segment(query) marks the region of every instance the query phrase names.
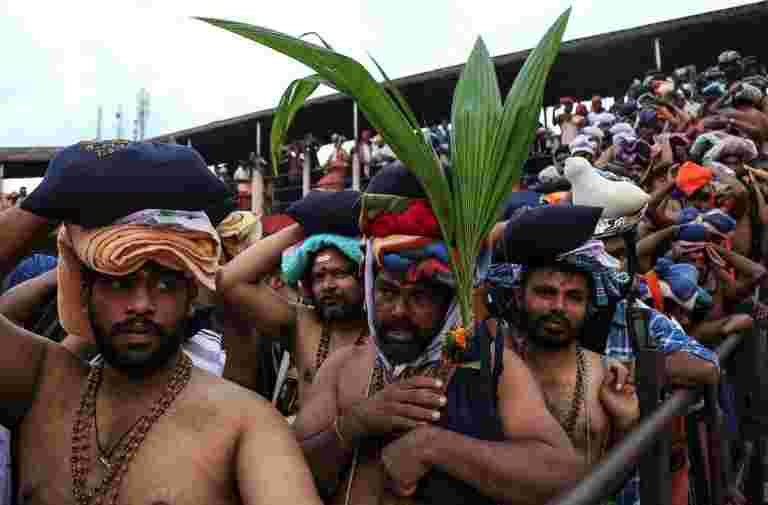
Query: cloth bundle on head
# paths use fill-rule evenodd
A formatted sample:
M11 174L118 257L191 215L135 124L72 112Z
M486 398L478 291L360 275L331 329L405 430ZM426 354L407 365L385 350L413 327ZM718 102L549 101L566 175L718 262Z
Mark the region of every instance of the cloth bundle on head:
M216 229L220 237L226 255L229 259L233 258L242 252L250 245L262 237L262 222L253 212L243 211L236 211L229 214L219 225Z
M653 300L655 308L660 311L664 312L664 300L669 299L690 311L709 308L712 304L712 299L708 292L699 286L699 272L695 266L685 263L674 263L671 259L664 257L659 259L653 271L643 277L643 281L640 285L640 295L642 299Z
M679 190L689 197L697 191L711 182L713 178L713 173L711 169L697 164L693 162L689 161L680 166L676 179L676 185Z
M559 101L561 105L567 105L576 103L577 101L575 98L571 97L561 97Z
M729 234L735 230L737 224L736 220L720 209L714 209L704 212L702 212L693 207L686 207L681 213L678 224L682 225L678 235L678 239L691 242L702 241L708 241L711 235L715 235L723 238L727 238Z
M747 102L759 107L761 104L764 96L762 91L754 85L743 82L739 86L738 91L734 95L734 101L741 102Z
M81 142L59 151L49 164L45 178L21 205L26 210L53 220L77 224L89 228L108 226L120 218L144 209L174 209L190 211L205 211L215 227L235 208L233 198L225 184L209 170L206 163L194 149L181 145L146 142L115 141Z
M282 271L283 277L287 283L294 285L304 278L315 254L321 250L333 247L358 266L362 263L363 257L360 239L346 236L331 234L315 234L298 245L285 251L282 258Z
M678 240L673 243L671 250L666 256L676 262L680 260L691 259L691 255L699 253L703 253L706 262L709 267L706 278L699 280L701 286L711 293L717 288L718 279L714 268L726 268L727 264L710 242L691 242L682 240Z
M565 160L565 175L572 185L572 200L574 204L603 208L603 218L617 218L633 215L642 209L647 203L650 198L648 194L628 179L622 178L609 173L596 170L587 160L575 157Z
M360 229L366 238L364 276L365 300L370 334L377 343L377 323L375 319L375 273L382 269L400 274L410 282L424 281L445 286L452 289L455 284L449 261L451 252L442 239L437 223L423 189L417 178L398 162L386 166L370 182L361 200ZM417 368L439 362L442 357L443 343L448 332L458 326L461 321L458 303L455 297L451 302L441 328L427 346L424 352L412 362L395 367L378 348L377 361L383 370L386 383L394 381L407 369Z
M590 274L594 283L594 302L596 306L601 307L607 306L610 301L617 301L625 296L625 292L630 280L629 274L621 270L620 262L605 251L604 242L597 240L590 240L581 246L559 256L556 261L571 265Z
M615 159L626 166L630 166L635 164L644 162L649 160L651 156L651 149L647 142L632 136L627 133L621 133L613 137L613 144L615 147Z
M601 140L604 138L605 134L603 130L595 126L587 126L581 129L580 134L588 137L588 138Z
M595 156L597 148L597 144L589 137L582 134L575 137L573 141L569 144L569 148L572 155L576 155L578 153L589 153L590 155Z
M621 122L617 123L610 128L609 132L614 139L620 135L624 135L635 138L637 137L635 130L629 123Z
M59 317L63 327L68 333L91 339L93 335L87 311L82 310L83 266L91 270L112 276L126 276L139 270L148 262L154 262L166 268L185 272L210 290L215 290L215 277L219 267L221 248L219 236L205 213L200 211L186 211L149 209L136 212L118 220L109 226L88 230L78 225L67 224L61 228L58 237L58 246L60 262L58 267Z
M731 135L719 138L721 139L703 155L703 163L707 164L711 162L720 162L730 156L736 156L743 162L748 162L756 158L758 154L757 148L755 144L752 140Z
M21 283L36 277L56 268L58 262L57 257L43 254L34 254L19 263L15 269L6 277L3 283L3 291L11 289Z
M592 125L597 127L603 130L607 130L616 123L616 115L606 112L602 112L595 115L591 117L591 121Z

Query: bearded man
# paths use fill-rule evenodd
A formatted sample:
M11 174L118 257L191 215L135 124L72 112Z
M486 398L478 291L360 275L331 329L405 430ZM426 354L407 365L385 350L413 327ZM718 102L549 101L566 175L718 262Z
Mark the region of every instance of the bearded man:
M286 499L303 503L319 503L310 475L284 421L270 405L231 383L195 367L181 349L197 281L212 289L221 247L207 212L213 216L228 193L195 151L180 145L116 142L84 142L61 150L51 162L44 181L21 205L0 214L0 265L7 270L33 238L50 232L53 222L65 221L59 235L59 302L61 322L66 332L93 339L102 358L92 367L59 345L24 330L0 317L5 352L0 357L0 423L13 428L18 452L18 500L23 503L79 504L98 503L273 503Z
M447 338L459 322L454 279L448 264L448 248L440 239L439 227L416 178L399 165L383 169L371 182L361 204L360 222L366 238L365 301L373 346L350 346L335 353L319 372L312 395L299 412L294 428L320 488L331 503L394 503L475 504L505 502L540 504L579 478L583 468L564 432L547 410L542 397L527 367L512 353L506 353L501 339L491 342L481 325L468 337Z
M249 324L258 326L263 333L282 336L287 339L298 370L299 380L299 404L308 392L318 369L331 354L343 347L365 342L368 332L362 309L362 291L358 276L362 255L358 239L340 234L321 233L334 225L319 217L327 210L314 202L325 202L323 192L313 192L298 205L294 206L287 212L307 224L302 227L290 226L254 244L234 259L222 269L218 281L218 289L226 304L239 312L238 318ZM284 277L291 283L300 282L307 303L296 303L280 296L264 280L280 268L282 263ZM352 191L336 192L330 205L354 205L360 194ZM283 262L283 251L290 250Z

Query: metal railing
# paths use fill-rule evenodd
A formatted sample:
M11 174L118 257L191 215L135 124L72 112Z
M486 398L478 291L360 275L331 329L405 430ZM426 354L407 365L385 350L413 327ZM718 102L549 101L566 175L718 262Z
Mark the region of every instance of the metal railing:
M689 408L701 398L703 390L685 389L675 392L647 417L597 464L590 474L577 485L548 503L552 505L591 505L602 502L615 494L643 457L647 457L650 451L669 431L673 418L687 414ZM757 457L753 444L748 444L743 459L744 463L731 481L723 483L723 469L712 468L710 503L719 505L722 501L724 490L745 477L750 461ZM743 334L730 335L716 350L721 363L727 361L741 345L744 341ZM707 416L711 427L719 426L718 408L710 403L717 401L717 385L706 387L704 393L707 406ZM645 489L641 493L641 502L657 504L670 502L670 493L662 497L658 489L652 489L653 497ZM666 469L667 485L669 481L669 454L654 454L658 466ZM655 483L663 488L665 483ZM726 469L731 467L726 461ZM721 459L725 451L721 451ZM644 386L638 384L639 389Z

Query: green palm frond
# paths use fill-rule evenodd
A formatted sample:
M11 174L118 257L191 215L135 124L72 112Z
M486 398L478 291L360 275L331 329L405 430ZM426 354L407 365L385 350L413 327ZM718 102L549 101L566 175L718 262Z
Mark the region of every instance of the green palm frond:
M279 164L281 159L281 149L287 136L290 127L297 112L304 104L306 100L318 87L322 82L318 75L314 75L295 80L294 79L282 95L272 122L270 141L271 149L272 163L274 175L278 175Z
M415 116L400 93L392 84L377 62L373 60L385 79L385 85L378 83L360 63L327 47L321 47L273 30L241 23L207 18L199 19L269 47L309 66L323 79L354 99L373 127L380 130L400 161L419 178L424 187L448 245L455 249L451 261L456 279L463 323L468 326L472 319L472 292L477 259L485 239L499 217L503 205L519 175L535 133L536 121L542 105L545 82L559 49L570 13L569 9L559 17L529 56L503 104L493 63L482 40L478 39L454 93L451 119L453 124L452 167L449 174L445 173L435 153L418 128ZM280 103L286 110L292 107L310 87L309 83L296 85Z

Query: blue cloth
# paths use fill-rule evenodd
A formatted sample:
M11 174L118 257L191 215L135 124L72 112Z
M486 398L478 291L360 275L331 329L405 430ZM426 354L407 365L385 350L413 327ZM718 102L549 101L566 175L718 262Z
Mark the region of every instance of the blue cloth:
M698 282L699 274L697 268L693 265L685 263L674 263L670 258L662 257L657 262L655 269L660 280L667 282L675 296L684 301L689 299L697 293L698 289Z
M283 255L282 262L282 272L287 283L295 284L303 278L315 253L329 247L334 247L357 265L362 263L363 257L360 239L340 235L328 234L317 234L307 239L294 250Z
M486 325L479 325L473 343L484 342L495 347L495 362L488 383L488 370L465 367L457 368L447 387L445 394L447 401L443 414L437 425L442 428L475 439L490 441L504 441L506 438L497 405L497 390L503 367L504 339L496 337L491 345ZM446 505L475 504L480 505L498 502L485 496L473 486L436 468L420 479L414 498L419 502ZM468 361L480 358L479 346L472 345ZM489 394L482 394L490 387Z
M18 264L16 268L5 278L3 285L3 291L8 290L21 283L43 274L57 267L58 259L53 256L42 254L34 254Z
M187 146L149 142L133 142L114 140L101 142L86 141L61 149L49 163L44 180L21 204L22 209L53 220L78 224L88 228L107 226L120 218L145 209L164 209L206 211L215 227L231 209L231 195L226 185L214 175L198 152Z
M714 352L708 349L686 333L678 323L641 302L637 302L640 306L649 312L648 327L649 335L656 338L660 349L665 354L670 354L676 352L685 352L715 365L719 367L719 361ZM634 345L631 341L627 330L626 311L626 300L622 300L617 305L609 329L605 352L607 356L626 362L635 360Z

